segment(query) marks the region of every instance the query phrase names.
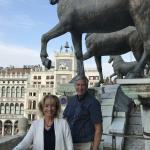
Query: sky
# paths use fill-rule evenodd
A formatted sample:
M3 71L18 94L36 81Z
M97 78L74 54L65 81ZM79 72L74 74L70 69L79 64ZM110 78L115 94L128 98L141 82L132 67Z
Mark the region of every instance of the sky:
M41 40L41 36L48 31L58 23L57 10L57 5L50 5L49 0L0 0L0 66L5 67L12 66L21 67L24 65L34 65L41 64L40 54ZM48 44L48 50L49 58L53 60L54 58L54 52L59 51L61 45L64 46L65 42L68 41L70 46L73 46L71 39L70 33L66 33L60 37L51 40ZM105 77L113 73L112 65L108 63L109 57L103 57L102 60L103 72ZM84 62L85 68L92 67L96 67L95 63L93 59L90 59ZM85 43L84 38L84 34L82 43L83 47L83 52L86 51ZM122 57L131 60L133 56L128 54Z

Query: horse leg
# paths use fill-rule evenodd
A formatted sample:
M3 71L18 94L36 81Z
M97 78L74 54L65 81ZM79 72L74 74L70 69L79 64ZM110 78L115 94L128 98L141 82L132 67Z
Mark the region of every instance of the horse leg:
M140 60L135 67L133 71L134 72L129 72L125 78L132 79L132 78L141 77L141 75L143 71L146 64L146 60L147 56L145 55L147 55L145 51L145 49L143 53L143 54Z
M150 56L150 33L149 29L150 25L150 17L149 19L150 13L149 9L150 3L149 1L143 1L139 3L141 4L137 5L134 5L134 1L132 1L131 1L131 14L135 23L136 27L137 30L140 37L142 37L144 50L141 58L140 59L140 60L136 66L133 71L133 73L130 73L128 76L128 78L141 77L141 75L140 77L142 71L143 71L145 66L147 62L146 62ZM133 2L133 6L132 3L132 2Z
M72 81L74 81L76 77L80 76L84 76L85 75L83 61L82 46L82 34L75 31L76 32L71 32L72 40L74 46L76 59L77 59L77 75L75 78L74 77Z
M111 76L110 74L110 81L111 79L111 78L115 76L116 75L115 71Z
M101 57L102 56L95 56L95 60L97 67L98 73L99 71L99 78L100 76L99 82L94 85L97 87L99 87L101 83L104 83L103 75L102 70Z
M56 26L46 33L42 35L41 42L41 51L40 55L42 62L42 63L46 68L50 69L51 65L51 61L46 57L48 57L47 50L47 45L48 41L52 39L61 35L62 35L68 31L68 27L67 29L66 25L62 24L63 23L58 23Z

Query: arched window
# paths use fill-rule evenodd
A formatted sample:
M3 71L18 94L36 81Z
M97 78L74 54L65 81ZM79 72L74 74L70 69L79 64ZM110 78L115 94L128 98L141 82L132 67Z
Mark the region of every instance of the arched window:
M21 103L20 106L20 114L23 115L24 113L24 104Z
M36 101L33 101L33 109L36 109Z
M10 120L6 120L8 121L5 121L4 126L4 131L5 133L3 134L7 135L11 135L12 133L12 122Z
M2 121L0 119L0 135L2 135Z
M30 99L28 102L28 109L31 109L32 105L32 103Z
M1 103L1 114L5 114L5 107L3 103Z
M12 87L11 90L11 97L13 97L14 99L15 95L15 87Z
M16 96L17 98L20 97L20 90L18 86L16 89Z
M4 86L2 88L2 97L5 97L5 94L6 90Z
M25 95L25 88L23 87L21 87L21 97L24 97Z
M34 114L32 114L32 121L36 119L36 115Z
M10 87L7 87L6 92L6 97L10 97Z
M15 114L20 114L19 106L18 102L16 105L15 103Z
M28 114L28 120L31 121L31 114Z
M15 114L15 108L13 103L11 103L10 106L10 114Z
M6 103L5 106L5 114L9 114L10 112L10 108L8 103Z

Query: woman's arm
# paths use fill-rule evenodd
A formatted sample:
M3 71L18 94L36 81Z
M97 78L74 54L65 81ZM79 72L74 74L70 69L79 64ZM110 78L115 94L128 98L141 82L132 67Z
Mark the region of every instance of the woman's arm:
M66 150L73 150L74 149L73 146L72 138L70 128L66 120L63 121L65 121L64 130L64 134L65 140L64 138L66 145Z
M35 122L33 122L29 130L26 135L20 143L14 148L12 149L15 150L25 150L30 146L33 141L34 135L35 127L34 123L35 125Z

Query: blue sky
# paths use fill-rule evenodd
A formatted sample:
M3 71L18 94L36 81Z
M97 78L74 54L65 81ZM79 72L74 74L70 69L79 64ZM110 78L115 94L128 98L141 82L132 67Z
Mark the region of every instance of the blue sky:
M41 64L40 55L41 39L41 35L49 30L56 25L58 21L57 14L57 5L50 5L49 0L0 0L0 66L5 67L12 65L19 67L25 65L32 65ZM54 39L49 42L48 47L48 53L50 58L53 59L54 55L54 51L58 51L61 45L65 45L64 44L67 40L72 47L70 33L66 33L66 34L60 37ZM103 57L103 61L104 77L112 73L112 69L111 65L107 63L109 57ZM85 67L89 66L95 67L95 63L92 59L85 62ZM83 37L83 48L85 51L84 41Z

